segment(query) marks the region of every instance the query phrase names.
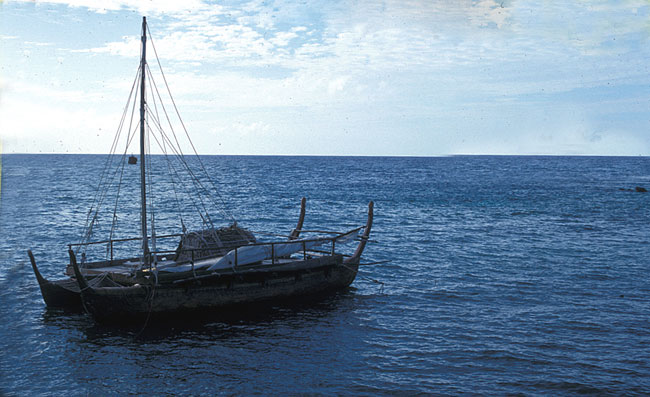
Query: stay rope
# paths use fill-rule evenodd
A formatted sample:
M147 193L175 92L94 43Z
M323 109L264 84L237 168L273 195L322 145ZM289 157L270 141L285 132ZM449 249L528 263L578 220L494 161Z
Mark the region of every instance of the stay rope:
M138 80L139 80L137 72L136 77L133 82L127 102L122 113L122 116L112 143L111 148L105 162L99 179L98 188L95 193L90 209L87 216L83 230L83 234L80 242L84 243L88 241L92 234L93 225L97 222L99 210L108 194L109 187L115 179L117 168L108 184L104 182L108 177L109 171L111 167L115 153L123 128L127 112ZM77 254L82 246L77 247Z
M214 190L221 202L224 213L228 215L232 222L236 224L236 220L232 214L228 212L226 203L223 197L217 188L215 183L210 176L190 137L186 127L181 117L172 95L158 56L151 33L147 25L147 29L157 63L166 88L175 111L187 138L193 150L195 155L198 160L203 171L212 185Z
M184 166L196 188L199 187L203 192L204 190L206 196L222 214L227 219L229 218L234 224L236 221L235 219L226 209L225 203L222 198L211 179L209 174L203 165L201 158L195 152L195 156L198 160L204 173L213 186L214 190L220 198L222 202L221 204L215 202L208 190L194 173L186 160L172 124L168 114L164 106L161 106L166 119L169 126L176 145L167 137L161 124L159 119L155 120L159 132L166 137L169 145L172 149L178 159ZM160 102L162 103L162 97L149 70L150 81L154 81L153 86L158 96ZM209 224L211 225L213 221L209 220ZM192 144L191 139L189 144Z
M176 193L176 184L173 179L174 175L176 176L178 180L182 179L179 175L177 170L173 162L169 158L167 151L164 144L165 140L162 138L162 145L154 133L152 135L154 139L163 153L165 158L167 162L168 170L170 170L170 176L173 185L180 217L182 226L184 229L185 227L182 216L181 206L180 202ZM186 195L189 197L190 201L201 218L204 225L208 225L208 222L203 215L202 209L197 205L195 200L193 199L193 195L189 194L191 195Z
M154 44L147 26L147 31L156 61L166 89L165 97L170 97L164 101L148 63L140 62L108 154L103 164L98 180L98 186L93 195L91 205L85 220L80 242L76 249L77 255L81 249L84 254L94 233L100 224L100 211L104 209L106 201L112 201L112 216L107 226L101 218L102 234L105 227L111 242L119 230L119 210L124 204L122 184L129 179L125 166L130 147L137 135L140 122L134 122L142 78L148 75L146 99L144 104L146 112L146 153L151 153L152 139L161 151L164 157L174 194L174 202L178 212L183 233L187 232L182 203L189 201L198 214L204 228L215 230L208 208L219 211L223 218L236 225L236 219L228 209L226 201L197 151L193 143L173 97ZM155 251L156 238L154 209L161 191L153 189L153 179L158 177L152 173L158 166L149 160L146 165L147 171L149 216L152 230L152 243ZM178 121L182 129L188 141L196 160L191 167L188 157L184 153L173 123L178 127ZM163 102L170 100L176 116L167 111ZM118 147L125 137L124 150L121 154ZM111 252L107 245L106 256ZM163 129L161 120L166 121ZM130 114L129 123L125 121Z

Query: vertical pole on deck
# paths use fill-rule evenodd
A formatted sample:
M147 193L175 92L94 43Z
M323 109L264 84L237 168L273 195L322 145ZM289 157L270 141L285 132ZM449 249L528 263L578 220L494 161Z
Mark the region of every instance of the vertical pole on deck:
M140 160L141 194L141 224L142 240L143 266L149 263L148 253L149 251L148 246L146 210L146 197L145 152L145 137L146 133L145 126L145 87L146 65L146 17L143 17L142 26L142 47L141 66L140 109Z

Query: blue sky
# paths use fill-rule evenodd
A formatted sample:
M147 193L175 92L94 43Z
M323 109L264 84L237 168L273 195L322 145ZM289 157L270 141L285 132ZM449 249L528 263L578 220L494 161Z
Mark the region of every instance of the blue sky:
M146 14L172 93L200 154L400 155L495 154L624 155L650 155L650 2L646 1L403 1L316 1L299 4L281 1L219 2L206 1L54 0L50 1L5 1L0 4L0 133L4 152L106 153L109 149L137 68L141 17Z

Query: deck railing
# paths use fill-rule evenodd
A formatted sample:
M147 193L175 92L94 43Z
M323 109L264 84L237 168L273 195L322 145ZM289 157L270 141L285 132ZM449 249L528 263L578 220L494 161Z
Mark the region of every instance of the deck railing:
M107 240L97 241L81 243L74 243L68 244L68 248L72 250L72 247L83 247L104 244L106 244L108 253L110 251L110 262L112 263L114 259L114 243L120 243L136 241L142 241L142 237L134 237L132 238L111 239ZM156 239L163 239L176 237L176 238L184 236L182 234L169 234L167 235L155 236ZM150 235L148 238L150 240L153 238Z
M291 240L249 243L227 247L209 246L197 248L184 248L173 250L159 250L149 252L149 263L153 263L153 257L156 256L164 257L172 254L179 256L184 253L192 255L190 261L194 271L194 262L197 260L216 256L210 255L196 257L196 253L202 251L213 251L221 249L225 249L229 252L234 250L234 266L239 266L239 250L245 247L264 246L270 246L271 252L271 262L273 266L277 263L276 248L277 245L295 244L298 243L302 244L302 248L294 253L302 253L303 259L307 259L308 252L335 255L336 241L349 234L360 230L364 227L360 227L344 233L330 231L314 230L302 230L303 233L318 233L335 234L335 236L329 237L321 237L309 239ZM69 249L76 247L92 246L105 244L107 250L110 254L110 265L114 264L114 248L117 243L124 243L128 242L141 241L142 237L114 239L81 243L74 243L68 244ZM329 242L330 246L328 250L321 248L322 249L307 248L307 243L322 242L323 245ZM169 234L167 235L156 236L156 239L163 239L178 238L183 236L183 234Z

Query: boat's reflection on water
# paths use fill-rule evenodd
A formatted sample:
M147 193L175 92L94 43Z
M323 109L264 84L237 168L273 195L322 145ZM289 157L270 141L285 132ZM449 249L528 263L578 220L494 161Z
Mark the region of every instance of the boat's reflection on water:
M59 376L76 385L84 394L95 395L118 394L149 394L152 389L168 390L170 394L188 395L225 393L230 394L272 394L288 387L303 388L320 368L331 366L346 368L339 376L344 378L355 374L357 369L363 367L365 356L359 353L368 342L368 317L375 302L376 295L364 295L350 288L333 294L258 305L252 310L240 306L191 318L176 318L132 326L103 325L94 321L90 314L44 312L42 326L43 334L64 334L63 341L52 348L60 351Z
M122 324L103 324L95 322L88 314L67 310L46 308L43 313L43 322L45 326L78 330L83 336L84 342L101 345L110 345L119 340L123 342L148 343L166 342L181 339L186 341L203 339L224 340L233 337L268 335L277 327L293 330L323 326L350 316L363 296L355 294L355 288L351 287L346 290L336 292L279 300L247 305L243 304L217 310L209 310L158 317L145 318L139 323L130 322Z

